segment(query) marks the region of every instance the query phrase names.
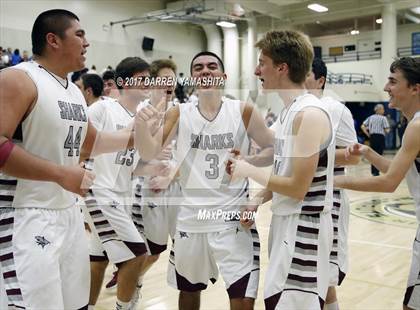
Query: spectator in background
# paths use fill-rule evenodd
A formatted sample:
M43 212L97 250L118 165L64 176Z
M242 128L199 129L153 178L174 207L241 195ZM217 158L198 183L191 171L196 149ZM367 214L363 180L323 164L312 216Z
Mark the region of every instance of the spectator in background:
M88 72L90 74L98 74L96 68L95 64L94 66L93 64L91 68Z
M24 50L22 55L22 59L21 62L31 61L32 59L32 57L30 57L28 51L26 50Z
M3 50L3 49L0 45L0 66L4 67L8 62L9 61L5 62L5 60Z
M374 109L375 113L367 118L363 123L361 127L362 130L370 140L370 147L374 150L382 156L385 145L385 136L390 130L387 118L383 115L385 111L383 104L377 104ZM371 164L371 172L373 176L379 176L379 170Z
M109 97L116 99L119 97L119 91L115 81L115 71L111 70L105 71L102 77L102 79L104 84L103 95Z
M22 57L21 57L19 49L15 49L11 59L11 64L12 66L18 64L22 61Z
M386 149L390 150L395 148L395 133L396 123L394 119L392 118L390 114L387 114L386 116L390 129L389 133L385 136L385 145Z
M6 53L6 54L8 57L9 63L8 61L8 66L12 65L11 64L13 52L12 54L12 48L8 47Z
M82 75L79 80L77 80L75 84L79 87L85 99L88 106L92 105L94 103L100 99L103 91L104 85L102 78L96 74L91 74L87 73Z

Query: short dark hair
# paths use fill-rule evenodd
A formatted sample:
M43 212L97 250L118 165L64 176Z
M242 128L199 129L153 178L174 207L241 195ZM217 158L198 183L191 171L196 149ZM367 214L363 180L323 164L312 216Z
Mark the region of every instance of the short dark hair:
M209 51L204 51L195 55L192 60L190 64L190 73L192 73L193 63L195 59L201 56L211 56L216 58L219 64L220 68L223 71L221 72L225 72L224 66L223 62L219 56L214 53L213 53Z
M161 69L166 68L171 69L175 74L176 76L177 67L175 63L170 59L160 59L152 62L150 66L150 75L153 77L157 77L158 73Z
M91 88L94 96L96 97L100 97L103 91L104 85L102 78L99 75L86 73L81 76L82 82L85 89L87 88Z
M53 33L57 35L61 38L65 38L65 32L70 26L71 20L75 20L79 21L79 18L73 13L69 11L61 9L55 9L42 12L36 19L33 26L31 35L32 43L32 53L36 55L42 55L46 45L46 35L49 33Z
M113 80L115 80L115 71L113 70L108 70L103 73L102 78L104 81L112 79Z
M321 79L319 78L324 77L325 79L324 83L322 86L322 91L325 87L325 86L327 75L327 68L325 63L322 59L318 58L314 58L313 62L312 63L312 71L316 80Z
M149 70L150 66L146 61L139 57L128 57L124 59L117 65L116 70L116 76L115 74L116 79L122 78L124 82L126 78L131 78L134 74L142 72ZM121 90L124 83L117 83L118 88Z
M415 85L420 83L420 58L407 57L403 57L401 58L396 60L392 63L390 67L390 71L394 74L396 70L400 70L403 74L404 78L408 81L408 85L411 86Z

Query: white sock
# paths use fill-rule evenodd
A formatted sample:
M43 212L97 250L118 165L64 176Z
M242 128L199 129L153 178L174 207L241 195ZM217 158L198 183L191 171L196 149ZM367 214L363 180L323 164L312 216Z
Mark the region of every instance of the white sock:
M117 297L116 306L115 310L127 310L128 308L129 302L123 302L119 300L118 299Z
M94 310L95 305L88 305L88 310Z
M326 309L329 310L339 310L339 308L338 301L335 301L335 302L328 304L326 304Z

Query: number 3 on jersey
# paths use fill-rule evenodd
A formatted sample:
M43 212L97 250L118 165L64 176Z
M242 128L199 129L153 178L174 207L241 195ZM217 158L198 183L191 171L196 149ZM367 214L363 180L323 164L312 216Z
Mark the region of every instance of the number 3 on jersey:
M206 170L205 172L205 176L209 179L217 179L219 176L219 158L217 154L207 154L205 158L206 161L210 162L210 169L212 170Z
M79 156L80 152L80 146L82 130L81 126L77 131L76 135L73 140L74 135L73 126L71 126L70 125L68 134L66 139L64 143L64 149L68 149L68 156L70 157L74 156L74 150L76 150L75 155L75 156Z

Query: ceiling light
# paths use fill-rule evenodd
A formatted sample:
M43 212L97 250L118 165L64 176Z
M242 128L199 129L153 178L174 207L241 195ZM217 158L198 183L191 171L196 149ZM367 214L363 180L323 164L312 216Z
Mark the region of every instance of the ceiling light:
M353 35L358 35L359 34L359 30L354 29L352 30L351 30L350 34Z
M413 22L414 23L418 24L420 23L420 19L410 14L406 13L405 12L404 17L407 19Z
M378 24L382 24L383 21L382 18L378 18L377 20L376 18L376 23Z
M314 3L315 4L309 4L307 7L312 10L318 12L327 12L328 10L328 8L322 5Z
M220 21L216 23L216 25L224 28L232 28L236 27L236 24L231 22L225 21Z
M420 15L420 6L416 7L409 9L416 14Z

